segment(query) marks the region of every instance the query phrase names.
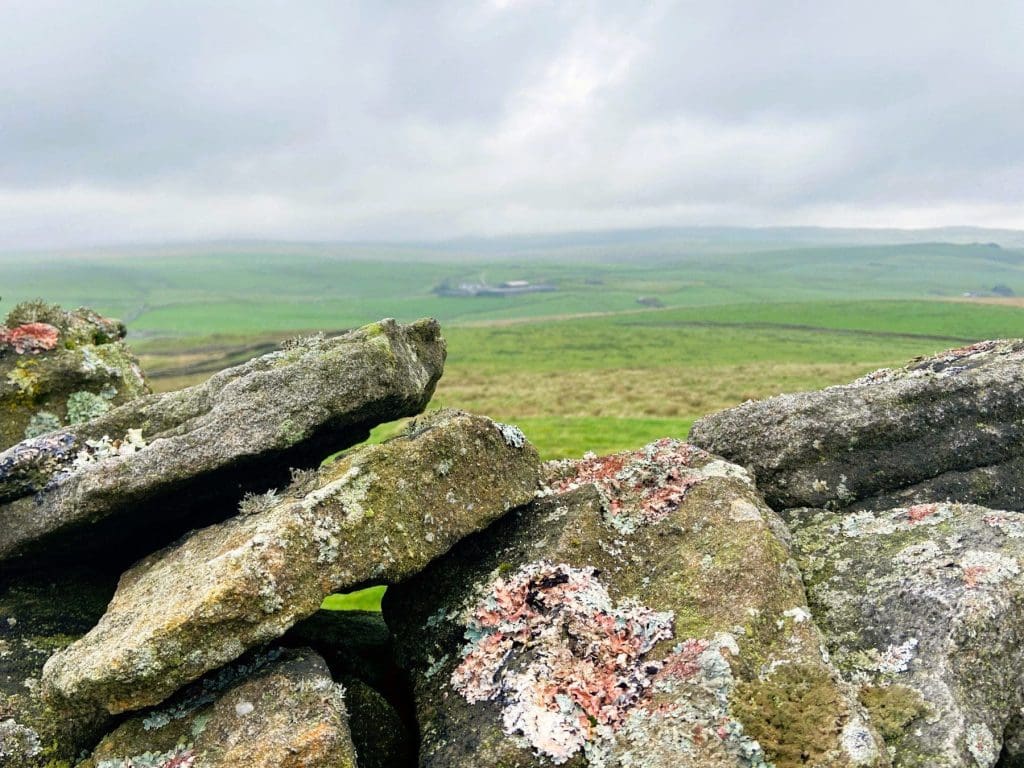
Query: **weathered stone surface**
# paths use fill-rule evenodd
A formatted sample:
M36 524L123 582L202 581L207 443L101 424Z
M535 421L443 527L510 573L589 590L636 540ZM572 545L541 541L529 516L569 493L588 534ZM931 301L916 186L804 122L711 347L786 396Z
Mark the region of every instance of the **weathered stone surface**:
M356 756L348 725L344 688L333 681L324 661L311 651L277 651L263 654L245 664L231 666L187 689L164 707L130 719L106 736L79 768L137 768L145 766L169 768L356 768Z
M103 712L74 712L49 706L39 695L39 680L43 664L51 654L68 645L91 628L103 613L115 587L115 578L90 570L78 568L50 573L4 569L0 572L0 766L7 768L58 768L77 758L83 749L90 748L104 731L109 717Z
M152 540L157 547L190 526L222 519L243 491L285 484L289 467L316 465L326 454L364 438L372 425L423 410L443 369L445 346L436 321L422 321L404 326L387 319L333 339L315 337L216 374L205 383L181 391L145 397L88 421L17 445L0 454L0 507L0 559L44 536L113 516L105 527L92 526L108 546L131 533Z
M351 688L350 681L354 679L360 680L382 694L395 707L403 708L403 716L409 708L405 675L395 662L391 634L381 614L377 612L322 610L293 626L280 640L280 644L290 647L310 647L326 660L335 678L344 682L347 688ZM415 718L409 717L410 724Z
M416 765L415 717L411 707L405 675L395 663L390 632L380 612L320 610L312 616L298 623L281 638L281 645L310 647L325 659L334 678L344 685L350 718L350 728L359 758L359 768L403 768Z
M804 509L794 512L797 527L793 546L804 574L813 613L826 635L834 662L848 680L861 686L861 698L872 712L894 753L894 765L910 768L990 768L997 762L1005 730L1024 703L1024 575L1024 514L991 510L977 506L942 503L919 505L880 512L838 513Z
M1024 340L986 341L914 362L900 370L883 369L844 386L747 403L703 418L693 426L690 441L753 470L759 487L772 507L885 508L920 502L952 500L1012 509L1024 508Z
M688 445L664 439L640 451L562 466L551 482L553 494L513 513L459 545L417 577L387 591L383 613L394 631L399 660L411 673L421 735L420 765L432 768L506 768L551 765L676 768L888 765L888 758L853 693L822 658L822 639L808 612L800 576L785 544L786 528L762 500L744 470Z
M243 515L192 534L179 543L142 560L123 576L107 612L92 632L49 660L44 670L44 686L55 701L92 702L114 713L156 704L185 683L239 656L244 650L277 637L301 619L316 612L325 596L370 582L395 583L411 576L462 538L488 525L509 509L531 499L537 484L538 456L517 429L459 412L439 411L412 422L402 437L355 451L317 472L303 473L284 493L252 497L243 505Z
M123 342L125 328L120 322L103 317L85 307L70 312L38 301L16 305L0 328L0 451L28 438L53 431L67 424L88 420L149 391L138 362Z
M350 718L350 728L358 757L359 768L411 768L416 765L416 746L414 738L396 711L384 696L359 679L343 677Z

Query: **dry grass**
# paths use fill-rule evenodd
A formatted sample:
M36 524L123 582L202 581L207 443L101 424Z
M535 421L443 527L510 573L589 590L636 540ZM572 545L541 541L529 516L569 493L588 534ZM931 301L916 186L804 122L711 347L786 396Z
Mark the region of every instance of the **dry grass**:
M880 366L869 364L814 364L781 363L775 364L722 366L698 368L672 367L645 369L581 370L561 372L535 372L485 373L471 369L450 367L437 389L436 399L447 406L455 406L507 419L544 417L693 418L743 402L782 393L811 389L851 380Z

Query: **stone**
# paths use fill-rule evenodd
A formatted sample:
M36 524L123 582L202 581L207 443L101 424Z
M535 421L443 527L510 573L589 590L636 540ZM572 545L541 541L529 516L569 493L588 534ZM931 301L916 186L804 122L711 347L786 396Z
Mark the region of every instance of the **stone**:
M520 768L550 765L667 768L839 766L886 766L889 757L852 690L823 657L823 640L808 611L799 573L786 545L786 527L761 498L744 470L685 443L665 439L638 451L553 465L544 496L466 540L413 579L387 590L383 612L394 633L398 659L411 675L421 740L420 765L426 768Z
M1024 510L1024 340L986 341L918 360L901 369L882 369L846 385L752 402L701 418L692 428L690 441L750 469L772 508L819 507L834 509L880 509L951 500L1001 508Z
M313 615L297 623L280 639L280 644L291 647L309 647L324 658L336 679L344 681L347 688L353 688L349 681L358 679L385 696L393 706L402 706L407 692L403 673L395 663L391 634L380 612L320 610Z
M374 583L396 583L413 575L464 537L532 498L538 483L538 455L517 429L457 411L437 411L412 422L400 437L351 452L317 472L300 473L285 491L248 498L239 516L194 533L143 560L123 575L107 611L94 630L47 661L42 680L50 700L80 706L91 703L113 714L157 704L181 686L241 655L244 651L278 637L299 620L316 613L326 595Z
M90 568L79 567L52 572L24 571L7 568L0 571L0 764L6 768L56 768L70 765L84 749L90 748L106 729L110 718L103 712L70 712L64 708L50 706L40 695L40 676L45 661L55 652L65 647L89 630L102 615L115 587L117 578Z
M23 440L56 430L66 425L84 421L149 392L141 367L124 342L125 326L119 321L106 318L86 308L69 311L40 302L26 302L18 305L10 312L0 331L0 451Z
M311 651L274 649L237 665L230 666L180 693L166 706L132 718L107 735L78 768L138 768L143 765L176 768L356 768L356 753L349 730L344 687L334 682L323 660Z
M359 679L343 677L350 716L350 728L358 759L359 768L397 768L416 766L416 745L415 740L396 710L382 694Z
M315 466L329 453L364 439L373 424L418 413L425 407L442 372L446 348L436 321L429 320L403 326L389 319L334 338L313 337L214 375L206 382L184 390L141 398L80 424L22 442L0 454L0 560L39 541L34 549L55 560L62 554L52 546L56 537L79 545L83 537L105 548L111 557L124 557L125 542L131 542L132 559L168 543L187 529L224 519L244 492L262 490L287 483L289 467Z
M807 509L795 511L793 547L806 581L811 608L826 636L833 660L846 679L860 687L861 697L893 750L894 766L911 768L992 768L999 757L1005 732L1019 753L1020 713L1024 704L1024 580L1024 514L961 504L933 503L876 512L841 513Z

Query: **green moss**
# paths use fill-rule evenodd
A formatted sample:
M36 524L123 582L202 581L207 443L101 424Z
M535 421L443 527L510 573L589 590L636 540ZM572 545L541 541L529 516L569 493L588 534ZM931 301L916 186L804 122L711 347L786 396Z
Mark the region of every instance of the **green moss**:
M792 664L779 667L767 680L738 682L732 701L733 715L743 724L745 734L759 742L769 759L779 768L787 768L822 763L825 756L837 747L842 726L840 718L845 706L833 681L822 666L806 664Z
M865 686L860 689L859 694L860 701L868 711L872 721L882 737L888 742L896 741L906 734L906 728L914 720L927 714L929 710L922 697L916 690L902 685L889 686Z

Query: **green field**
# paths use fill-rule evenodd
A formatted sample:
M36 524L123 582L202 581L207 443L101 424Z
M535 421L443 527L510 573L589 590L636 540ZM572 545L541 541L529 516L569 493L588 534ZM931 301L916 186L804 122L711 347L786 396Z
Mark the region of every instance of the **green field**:
M468 247L298 246L218 246L0 258L3 305L38 296L68 305L86 304L127 320L132 341L158 389L171 389L201 380L213 371L264 352L288 335L315 330L338 331L391 315L405 321L428 315L442 320L450 356L433 405L461 407L519 424L547 458L630 448L662 435L683 436L699 416L749 399L847 381L870 370L983 338L1024 335L1024 309L961 300L964 293L983 295L999 284L1024 293L1024 250L975 244L928 243L884 245L732 242L654 234L649 236L484 243L484 255ZM497 282L514 279L555 284L558 291L507 297L438 297L431 290L443 282ZM397 427L385 425L377 435L388 435Z
M310 331L336 332L389 316L405 321L431 315L442 321L449 348L448 362L431 407L459 407L519 425L547 459L631 449L662 436L684 437L699 416L749 399L843 383L874 369L985 338L1024 335L1024 307L985 303L996 285L1024 294L1024 250L967 244L813 244L689 242L653 237L644 240L525 243L475 254L470 249L309 246L216 247L17 258L0 255L0 308L34 296L69 305L88 305L129 322L131 340L158 391L198 382L214 371L274 348L283 338ZM507 297L442 298L431 292L441 282L499 282L507 279L555 283L558 291ZM372 609L379 606L381 587L353 595L330 597L325 606L338 609ZM383 440L401 427L398 423L379 426L372 439Z

